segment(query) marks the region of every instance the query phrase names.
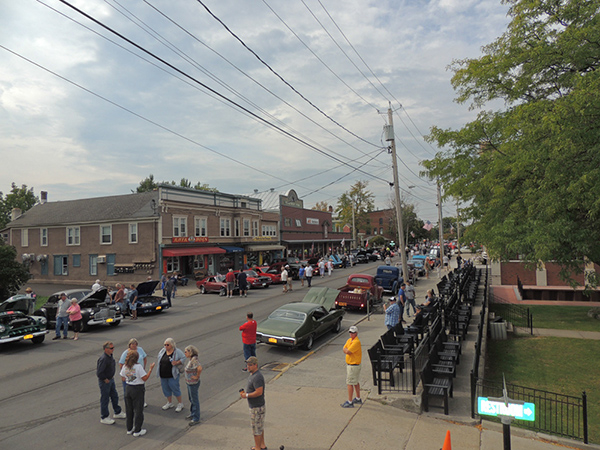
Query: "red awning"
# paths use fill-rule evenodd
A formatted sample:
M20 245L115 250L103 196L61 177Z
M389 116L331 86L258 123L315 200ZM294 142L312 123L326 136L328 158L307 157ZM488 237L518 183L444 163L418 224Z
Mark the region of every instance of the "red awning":
M223 254L227 251L219 247L180 247L178 248L167 248L163 250L163 256L169 257L180 256L202 255L213 254Z

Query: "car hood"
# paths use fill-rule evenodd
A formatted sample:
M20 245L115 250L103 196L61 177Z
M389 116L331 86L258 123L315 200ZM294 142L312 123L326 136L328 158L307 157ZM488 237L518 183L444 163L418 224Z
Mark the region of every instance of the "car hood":
M108 293L108 289L104 287L92 292L85 297L80 300L80 303L87 300L90 300L105 301Z
M26 295L16 295L4 301L0 305L0 312L13 311L18 311L28 314L30 297Z
M137 289L138 293L138 297L147 296L151 296L156 288L159 282L158 280L154 281L155 280L151 280L139 284L136 289Z
M329 310L333 308L335 304L336 299L340 292L336 289L324 287L312 287L307 293L302 301L304 303L311 303L321 305L326 309Z

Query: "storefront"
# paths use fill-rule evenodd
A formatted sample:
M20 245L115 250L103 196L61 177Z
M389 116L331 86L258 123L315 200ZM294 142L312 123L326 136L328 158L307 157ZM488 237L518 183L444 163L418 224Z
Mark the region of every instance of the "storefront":
M276 260L282 259L285 248L285 246L277 244L268 244L255 244L247 246L246 259L246 263L248 267L269 265Z
M168 247L162 249L162 272L167 274L176 273L180 273L189 278L202 278L210 274L218 273L222 259L226 259L226 250L220 247Z

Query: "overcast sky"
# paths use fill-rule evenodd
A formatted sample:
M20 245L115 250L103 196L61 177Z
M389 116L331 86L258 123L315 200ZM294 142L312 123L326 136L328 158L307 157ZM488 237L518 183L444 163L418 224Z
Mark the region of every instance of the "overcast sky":
M496 0L201 0L70 0L71 4L151 53L146 53L57 0L0 0L0 191L8 192L12 182L33 187L36 195L45 189L51 201L129 193L150 173L159 181L187 179L208 184L225 193L244 194L255 191L295 189L309 209L319 200L331 204L357 180L366 180L380 210L389 206L393 174L383 135L389 101L393 109L401 189L423 220L437 221L435 185L417 177L421 160L431 158L438 151L421 138L433 126L458 128L477 113L455 103L447 66L455 59L480 56L481 48L502 34L507 24L507 6ZM443 214L455 215L455 205L446 203Z

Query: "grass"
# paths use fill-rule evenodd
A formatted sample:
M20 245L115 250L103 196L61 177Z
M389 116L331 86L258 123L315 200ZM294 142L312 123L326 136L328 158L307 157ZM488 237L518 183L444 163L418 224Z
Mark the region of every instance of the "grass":
M597 370L597 356L600 352L600 341L549 337L520 337L501 341L488 341L488 353L486 357L487 364L485 376L486 380L501 382L503 373L507 383L534 388L581 398L582 390L587 392L589 442L600 443L600 394Z
M582 306L527 306L530 310L533 316L533 324L534 328L540 328L583 331L600 331L600 320L587 316L588 311L594 307Z

